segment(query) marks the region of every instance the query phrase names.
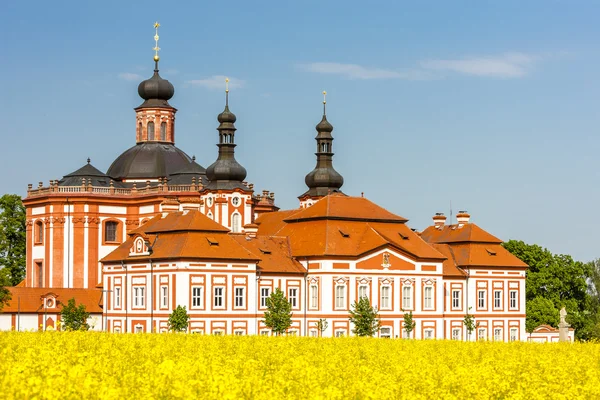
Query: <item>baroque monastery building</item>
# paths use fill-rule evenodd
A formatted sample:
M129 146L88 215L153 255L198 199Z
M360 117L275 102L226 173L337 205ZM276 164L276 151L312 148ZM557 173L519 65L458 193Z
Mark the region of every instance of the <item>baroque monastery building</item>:
M479 324L470 340L525 341L525 274L527 266L501 246L502 241L471 222L467 212L457 214L457 224L446 224L446 216L435 214L432 225L419 234L407 226L407 219L388 211L364 197L353 197L342 192L343 178L333 167L333 126L328 122L323 101L323 117L316 127L316 167L306 175L304 193L299 183L299 208L280 212L270 191L255 194L253 186L245 181L247 172L235 159L236 116L230 111L227 88L224 111L218 115L217 160L205 169L175 145L175 109L169 102L175 93L173 85L159 76L157 53L153 77L140 83L138 92L143 101L135 110L135 145L122 153L104 173L88 163L48 185L29 186L24 202L27 214L27 278L12 290L12 300L0 316L0 329L44 329L55 327L60 318L60 307L73 297L91 312L93 329L115 332L166 332L168 316L178 305L186 306L190 316L189 331L210 334L272 334L263 322L266 300L276 288L282 289L292 305L293 321L288 333L306 336L321 336L316 323L325 318L329 324L322 336L353 335L348 313L354 301L367 296L382 318L379 337L407 337L403 327L403 313L412 312L417 326L410 337L467 340L463 318L469 312Z

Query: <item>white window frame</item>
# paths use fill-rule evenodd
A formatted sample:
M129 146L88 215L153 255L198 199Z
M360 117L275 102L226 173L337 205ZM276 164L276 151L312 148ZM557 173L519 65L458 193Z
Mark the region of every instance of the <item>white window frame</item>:
M509 341L517 341L518 339L518 328L514 327L511 327L509 331L510 333L509 337Z
M134 326L134 333L143 333L143 326L139 324Z
M289 287L288 290L288 301L293 309L297 308L299 303L298 300L298 294L299 290L298 287Z
M392 336L392 328L389 326L384 326L380 328L380 338L391 338Z
M309 336L312 337L318 337L318 330L314 329L311 329L309 332Z
M263 286L264 287L260 287L260 308L266 308L267 306L267 299L270 297L271 293L271 287L267 287Z
M460 310L461 308L461 294L462 290L460 289L452 289L451 294L452 294L451 303L451 308L454 310Z
M168 290L168 286L164 285L161 285L160 289L161 291L161 308L168 308L168 299L169 295Z
M202 309L204 305L204 286L200 286L196 285L191 287L192 295L192 301L191 308L194 309ZM195 290L199 290L199 294L195 293L197 291ZM196 304L197 301L200 304Z
M433 305L434 303L433 299L434 295L434 287L432 286L425 286L424 289L424 301L423 308L429 310L434 309Z
M391 286L389 285L384 285L379 289L381 290L380 297L380 308L385 309L391 309Z
M134 297L133 302L133 307L140 308L146 307L145 306L145 286L134 286L133 289L133 293Z
M224 309L225 307L226 291L224 286L214 286L213 289L213 308L216 309ZM216 304L219 303L218 305Z
M510 290L509 293L509 306L510 310L517 310L518 308L518 291L516 290Z
M461 340L461 329L459 328L452 328L452 340Z
M241 223L242 217L240 213L236 211L232 214L231 219L231 229L232 233L237 233L241 232Z
M310 305L311 305L311 309L318 309L318 285L315 284L311 284L310 287L311 302Z
M402 292L402 309L405 310L412 310L412 286L408 285L403 285Z
M337 329L335 332L334 336L340 338L338 337L342 337L346 336L346 330L344 329Z
M486 328L478 328L478 340L485 340L486 338Z
M364 284L360 284L358 287L358 293L357 300L359 300L363 297L369 297L368 285Z
M246 288L242 286L235 286L234 289L234 308L245 308L245 302Z
M271 331L267 329L263 329L260 331L260 335L263 336L269 336L271 335Z
M235 336L243 336L245 335L245 331L241 329L235 329L233 333L234 333Z
M336 284L335 289L335 309L338 310L342 309L342 310L347 308L346 305L346 290L347 286L344 284Z
M496 327L494 329L494 341L501 341L503 340L502 336L503 332L502 333L502 328Z
M434 329L432 328L427 328L423 330L424 339L430 340L428 339L434 339Z
M114 288L114 299L113 297L114 303L113 308L121 308L121 288L120 286Z
M502 309L502 290L494 290L494 309Z
M478 292L478 308L481 309L486 309L486 292L488 292L484 289L479 289Z

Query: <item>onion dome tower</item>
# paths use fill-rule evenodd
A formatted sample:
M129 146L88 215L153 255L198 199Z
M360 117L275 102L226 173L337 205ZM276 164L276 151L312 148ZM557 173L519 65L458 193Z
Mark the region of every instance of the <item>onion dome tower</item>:
M220 124L217 129L219 133L219 142L217 145L219 149L217 160L206 169L206 176L208 180L207 189L216 190L229 190L237 188L244 190L249 190L244 181L246 177L247 173L245 168L236 161L235 156L235 129L236 116L229 110L228 103L228 84L229 80L226 78L226 103L224 111L218 115L218 121Z
M302 207L310 206L315 201L322 197L332 193L341 193L340 189L344 181L342 176L334 169L332 161L334 154L332 148L333 137L331 134L333 127L328 121L326 115L326 93L324 90L323 109L323 115L322 119L316 126L317 136L315 137L317 144L317 165L305 178L305 182L309 189L299 197Z
M179 171L187 171L190 167L192 160L187 154L175 146L175 113L178 111L167 102L173 97L175 91L173 85L159 75L159 64L158 29L160 25L158 22L154 24L155 32L154 62L155 66L153 76L141 82L138 87L138 94L145 101L135 109L136 115L136 145L125 151L115 160L107 171L107 175L116 181L153 180L168 177ZM195 175L203 175L204 168L194 168Z

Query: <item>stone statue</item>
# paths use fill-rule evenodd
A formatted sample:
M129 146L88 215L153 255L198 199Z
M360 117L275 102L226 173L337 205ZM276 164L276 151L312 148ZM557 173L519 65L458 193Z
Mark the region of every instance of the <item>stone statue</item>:
M566 319L567 313L565 307L563 307L560 311L559 316L560 314L559 331L559 342L564 342L569 341L569 337L568 334L570 325L566 322L565 317Z

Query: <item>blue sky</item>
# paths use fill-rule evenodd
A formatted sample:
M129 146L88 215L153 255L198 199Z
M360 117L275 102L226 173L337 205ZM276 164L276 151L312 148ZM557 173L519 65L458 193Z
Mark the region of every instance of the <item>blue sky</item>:
M194 2L114 1L92 2L5 2L0 8L3 21L0 112L4 142L0 162L3 177L0 192L24 194L28 183L57 179L83 165L87 157L104 172L121 152L135 144L134 108L141 103L136 85L152 75L153 22L160 21L161 75L175 84L176 92L171 104L178 108L176 144L206 167L216 159L217 116L224 106L223 75L231 78L230 106L237 117L236 154L257 189L274 191L281 208L296 208L298 195L305 191L304 177L315 165L314 127L321 118L321 91L328 91L328 118L334 127L334 166L345 178L344 192L351 195L361 194L409 220L409 226L423 230L436 212L469 210L473 221L504 240L521 239L582 260L600 257L600 235L593 216L600 201L598 153L600 45L599 3L591 1L478 1L360 2L320 1Z

